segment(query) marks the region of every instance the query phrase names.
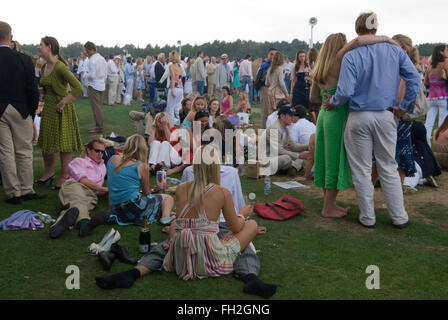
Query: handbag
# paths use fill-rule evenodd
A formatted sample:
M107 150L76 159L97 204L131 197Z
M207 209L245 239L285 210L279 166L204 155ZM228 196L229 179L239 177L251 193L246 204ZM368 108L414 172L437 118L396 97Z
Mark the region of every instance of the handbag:
M430 108L430 105L421 87L419 90L419 94L416 101L414 110L412 114L407 113L402 117L403 121L412 121L417 119L425 115L426 115Z
M271 203L259 204L254 205L254 212L258 214L261 217L267 219L279 221L283 221L294 217L303 213L305 209L302 202L297 199L287 195L283 195L282 197L275 202Z

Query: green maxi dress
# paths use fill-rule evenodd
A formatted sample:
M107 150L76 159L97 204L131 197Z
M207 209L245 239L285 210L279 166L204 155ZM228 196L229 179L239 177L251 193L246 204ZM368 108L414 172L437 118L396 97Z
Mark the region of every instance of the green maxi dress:
M316 187L328 189L334 189L343 190L353 185L350 167L346 155L344 143L344 134L345 126L348 114L348 103L339 108L328 111L324 109L323 104L319 114L316 129L315 162L315 173L314 182ZM336 88L331 89L321 90L321 94L323 102L327 99L325 94L335 95Z
M57 111L57 104L70 92L75 97L79 96L82 91L82 87L80 83L69 70L67 66L59 60L54 67L53 71L46 77L44 76L45 64L42 68L42 73L41 84L44 89L45 94L44 107L41 116L40 132L37 146L41 147L44 154L52 154L62 152L74 152L83 150L83 146L80 133L76 111L73 102L66 104L61 113Z

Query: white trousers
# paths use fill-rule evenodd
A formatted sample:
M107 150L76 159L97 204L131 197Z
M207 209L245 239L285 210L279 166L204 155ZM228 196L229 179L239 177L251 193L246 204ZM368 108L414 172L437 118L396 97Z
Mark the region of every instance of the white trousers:
M347 156L351 168L354 185L360 210L360 215L359 219L362 224L369 226L375 225L376 221L374 206L374 187L371 181L372 167L372 154L374 154L376 159L376 164L382 188L385 196L388 209L394 225L405 224L409 219L406 210L405 212L401 181L397 170L398 166L395 160L396 145L397 139L397 121L394 116L390 111L358 111L349 113L344 136Z
M181 164L182 160L178 153L168 141L161 142L157 141L153 141L150 146L150 150L149 163L151 165L155 165L163 162L167 168L171 168L177 166Z
M171 124L173 127L175 123L174 121L174 117L179 118L179 112L182 107L183 93L183 89L179 88L174 88L174 93L176 97L174 98L171 93L173 89L169 89L168 93L167 102L166 112L170 115Z
M433 129L437 114L439 114L438 127L440 127L445 119L448 115L448 109L447 100L430 100L430 104L431 106L427 114L425 126L427 131L427 141L429 146L431 146L431 138Z

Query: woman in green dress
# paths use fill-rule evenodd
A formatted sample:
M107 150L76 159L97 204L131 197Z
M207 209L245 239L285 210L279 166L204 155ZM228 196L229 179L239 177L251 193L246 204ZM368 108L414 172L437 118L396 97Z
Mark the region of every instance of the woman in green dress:
M40 56L46 60L46 64L42 68L42 74L41 83L45 96L43 103L43 110L41 116L41 123L38 144L42 149L45 167L45 172L41 179L35 182L39 184L44 184L49 181L52 182L55 176L54 168L55 162L55 154L60 152L61 166L61 175L53 189L59 189L62 185L69 177L69 169L68 165L72 159L72 152L82 151L83 147L78 124L78 120L73 102L82 92L82 87L80 83L69 70L66 62L60 55L58 41L52 37L44 37L41 41L38 49Z
M322 107L317 121L316 132L315 159L315 171L314 182L316 187L323 188L324 196L324 204L321 215L326 218L341 218L347 216L348 208L342 208L336 205L336 199L338 192L353 185L350 168L346 155L343 137L348 113L348 103L339 108L327 111ZM324 43L313 71L313 82L310 97L312 103L321 103L336 92L341 64L345 53L357 47L385 41L395 43L389 37L369 35L357 37L348 44L345 35L341 33L329 35Z

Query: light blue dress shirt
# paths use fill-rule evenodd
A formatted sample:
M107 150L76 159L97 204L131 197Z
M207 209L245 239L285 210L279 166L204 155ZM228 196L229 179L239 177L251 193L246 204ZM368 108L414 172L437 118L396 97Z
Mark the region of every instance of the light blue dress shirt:
M396 105L400 81L400 77L406 81L406 86L405 95L399 106L403 110L408 109L408 113L412 113L414 109L419 90L420 82L420 77L418 72L406 53L398 46L387 43L372 44L374 45L363 46L350 51L344 56L340 73L337 90L335 94L330 101L331 106L338 107L349 101L349 111L384 111L391 107Z

